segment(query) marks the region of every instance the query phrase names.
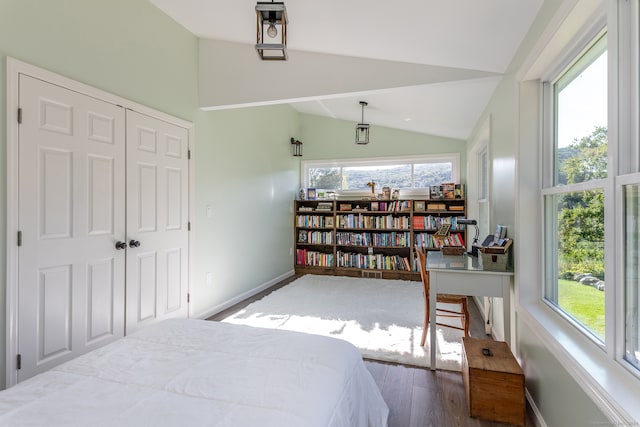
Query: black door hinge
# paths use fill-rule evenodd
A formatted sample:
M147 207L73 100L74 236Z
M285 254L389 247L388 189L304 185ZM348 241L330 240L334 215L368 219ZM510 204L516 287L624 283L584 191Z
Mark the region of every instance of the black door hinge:
M18 108L17 115L17 120L20 125L22 122L22 108Z
M188 160L192 159L191 158L191 150L188 150L187 155L188 153Z
M16 362L17 370L20 370L21 368L21 354L17 354Z
M188 292L187 297L187 303L190 303L190 295Z
M22 246L22 231L18 231L17 236L17 244L18 246Z

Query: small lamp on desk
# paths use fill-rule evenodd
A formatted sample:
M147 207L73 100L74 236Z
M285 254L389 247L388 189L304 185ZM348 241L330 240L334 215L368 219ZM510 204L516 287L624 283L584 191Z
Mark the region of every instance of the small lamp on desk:
M471 247L471 251L467 252L470 255L477 257L478 255L478 251L480 247L478 246L479 228L475 219L460 218L456 220L458 225L473 225L475 228L475 234L473 242Z

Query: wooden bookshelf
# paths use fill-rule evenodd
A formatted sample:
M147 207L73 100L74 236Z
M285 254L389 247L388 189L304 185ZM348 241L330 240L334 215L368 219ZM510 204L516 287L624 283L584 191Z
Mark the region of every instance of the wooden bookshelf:
M322 274L356 276L368 276L420 280L414 253L414 245L426 246L428 250L440 250L440 246L466 246L465 227L457 224L457 219L466 215L465 200L460 198L454 199L432 200L424 199L377 200L356 199L342 200L296 200L294 204L294 237L295 241L294 262L296 274ZM450 231L447 238L440 238L435 234L445 225Z

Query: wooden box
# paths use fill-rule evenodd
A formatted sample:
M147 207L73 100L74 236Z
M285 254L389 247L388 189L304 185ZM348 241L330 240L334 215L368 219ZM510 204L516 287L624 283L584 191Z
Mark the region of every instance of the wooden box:
M488 420L524 426L526 409L524 387L524 376L521 368L506 343L502 342L463 337L462 370L463 378L470 416ZM491 355L482 354L487 348Z

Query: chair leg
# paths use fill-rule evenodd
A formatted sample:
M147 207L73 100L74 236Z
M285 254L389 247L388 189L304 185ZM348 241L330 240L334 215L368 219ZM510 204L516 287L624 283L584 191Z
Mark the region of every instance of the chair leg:
M465 337L469 337L469 326L470 322L469 315L468 304L466 300L465 300L463 304L464 318L464 331Z
M423 329L421 340L421 347L424 347L426 340L427 331L429 326L429 310L425 310L425 316L424 320Z

